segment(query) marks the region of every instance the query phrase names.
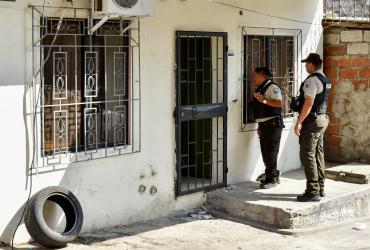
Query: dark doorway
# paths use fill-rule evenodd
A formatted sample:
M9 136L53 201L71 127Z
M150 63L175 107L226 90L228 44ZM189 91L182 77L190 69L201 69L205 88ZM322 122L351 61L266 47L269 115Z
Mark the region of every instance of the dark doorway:
M175 113L176 123L177 167L177 195L212 189L226 185L227 160L226 153L227 131L226 127L227 117L227 33L201 32L177 32L177 82L176 86L177 106Z

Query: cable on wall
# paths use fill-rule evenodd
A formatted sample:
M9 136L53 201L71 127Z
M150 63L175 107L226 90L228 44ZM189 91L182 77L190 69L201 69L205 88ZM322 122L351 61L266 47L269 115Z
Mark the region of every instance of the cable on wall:
M32 172L35 166L35 159L37 152L36 144L35 142L37 139L37 131L36 133L37 125L37 108L41 94L40 90L36 98L36 101L32 115L32 122L33 126L32 135L33 142L32 143L32 158L29 170L27 174L27 179L29 175L30 181L30 186L28 196L25 204L20 218L12 236L11 243L11 249L14 250L14 239L17 231L19 227L23 220L24 216L26 210L32 193L33 182L33 178ZM32 83L27 85L24 94L25 97L29 89L33 86L35 86L36 78L35 76L38 75L41 70L50 57L51 51L54 45L62 25L63 18L64 20L65 9L63 9L57 25L57 29L49 49L47 56L42 60L38 69L34 75L32 79ZM45 11L46 0L44 0L42 7L42 17L44 17ZM68 2L73 6L73 0L65 0L65 8Z

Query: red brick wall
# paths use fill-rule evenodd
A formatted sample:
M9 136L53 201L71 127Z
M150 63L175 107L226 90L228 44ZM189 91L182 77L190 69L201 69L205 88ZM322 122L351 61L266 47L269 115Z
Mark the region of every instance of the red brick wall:
M332 86L332 90L329 99L329 104L328 111L330 119L330 123L325 135L325 151L327 160L337 162L348 162L357 161L370 163L370 57L369 53L370 35L370 31L346 28L331 28L325 30L324 37L324 73L331 78Z

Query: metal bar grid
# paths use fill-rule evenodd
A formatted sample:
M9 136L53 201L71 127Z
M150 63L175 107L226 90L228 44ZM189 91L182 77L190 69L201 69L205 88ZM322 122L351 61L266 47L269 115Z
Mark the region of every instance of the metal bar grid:
M99 56L98 52L90 51L85 51L84 63L85 71L85 77L84 86L85 92L84 94L85 98L90 98L97 97L98 95L98 84L99 86L98 77L98 71L99 59L98 61Z
M299 67L294 63L298 59L302 44L301 42L302 34L301 30L293 29L258 27L249 27L243 26L241 29L242 42L241 55L241 110L241 117L240 132L246 132L251 130L247 125L253 121L251 108L249 104L253 90L251 83L252 71L255 65L260 65L262 55L264 55L264 65L271 67L274 74L273 80L281 85L284 103L283 114L284 118L292 117L293 113L289 109L289 103L290 97L296 94L297 86L301 77L301 73L297 72Z
M53 115L54 127L53 125L54 147L54 156L57 154L63 153L67 153L68 149L68 111L62 110L58 111L54 111Z
M324 0L323 10L324 14L324 22L363 22L367 23L370 22L370 1L366 0Z
M114 114L114 148L116 149L122 147L126 147L126 121L127 117L126 106L117 106L113 109L115 109Z
M40 79L40 84L34 84L34 100L40 95L39 102L34 101L34 106L41 122L37 137L39 146L38 162L36 172L47 172L65 168L71 163L140 152L141 148L141 121L140 60L140 31L139 20L123 36L98 30L97 35L91 35L88 31L94 21L83 15L76 14L77 10L88 13L86 9L67 9L75 12L74 16L63 19L62 29L57 32L55 24L58 19L53 17L53 13L58 13L54 7L51 13L39 11L41 7L31 6L32 13L33 70L35 79ZM115 31L117 27L124 28L130 23L126 20L114 20L106 22L105 29L111 24ZM50 43L55 37L55 44ZM47 58L50 49L51 57Z
M220 171L218 166L220 162L217 155L226 153L226 144L220 144L219 141L224 141L226 126L226 108L221 118L209 112L201 114L202 110L213 107L216 104L221 104L227 107L227 96L225 90L227 85L226 68L227 39L225 33L201 32L177 32L177 74L176 97L177 95L176 122L176 139L177 169L176 192L177 196L211 189L215 187L226 185L225 170ZM226 165L225 156L223 155L221 163ZM188 115L184 114L188 111Z
M68 57L66 52L53 52L53 66L54 64L53 71L53 99L57 100L58 99L67 99L68 80L67 78L68 72L66 66L68 61Z
M126 81L126 75L125 70L127 66L126 63L126 59L127 57L125 52L114 52L114 96L124 96L126 93L126 85L124 84Z

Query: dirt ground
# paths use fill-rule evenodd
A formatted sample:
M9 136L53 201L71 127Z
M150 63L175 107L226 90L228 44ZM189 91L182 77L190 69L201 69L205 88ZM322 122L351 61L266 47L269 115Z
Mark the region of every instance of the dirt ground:
M64 249L69 250L112 249L116 250L131 249L159 249L168 250L177 249L181 250L210 249L214 250L218 249L229 250L253 249L257 250L278 249L304 249L311 250L334 249L351 249L356 250L370 249L370 218L363 221L368 227L366 230L360 231L353 229L353 223L349 223L340 225L331 229L314 233L301 235L283 235L258 229L248 225L221 219L201 220L196 220L180 216L175 216L139 223L125 227L120 227L94 232L94 234L78 238L76 243L70 244ZM17 246L17 249L41 249L27 246Z

